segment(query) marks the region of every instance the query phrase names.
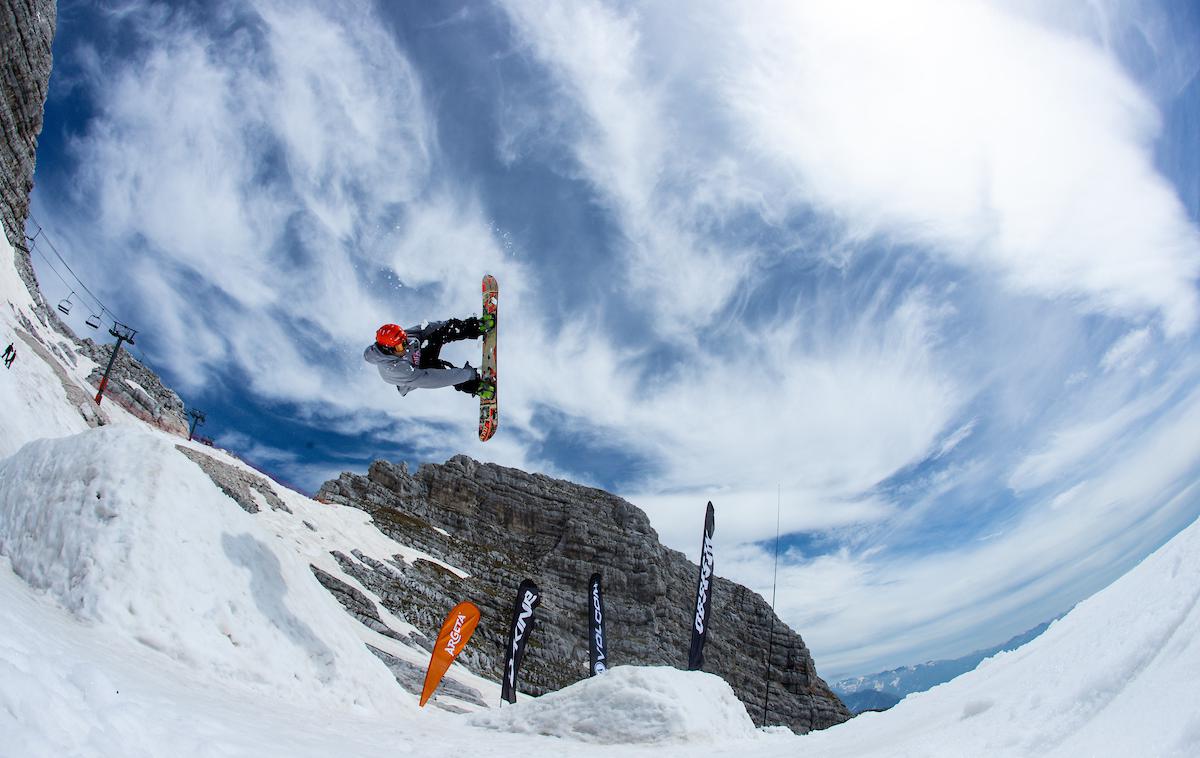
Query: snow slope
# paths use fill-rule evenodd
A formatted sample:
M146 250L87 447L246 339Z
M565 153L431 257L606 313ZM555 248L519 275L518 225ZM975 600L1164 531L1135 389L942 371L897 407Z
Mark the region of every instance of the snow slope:
M985 660L977 669L929 691L910 695L889 712L864 714L845 724L805 738L806 749L817 755L840 755L1200 756L1200 538L1200 523L1195 523L1116 582L1079 605L1027 646Z
M342 608L314 579L303 561L281 561L250 516L217 489L205 474L162 437L130 428L93 429L72 437L31 442L0 464L0 552L8 557L16 574L48 594L83 621L98 624L190 666L197 674L257 687L293 702L304 700L344 704L367 712L392 701L393 679L341 620Z
M246 514L175 447L186 443L142 424L113 405L105 408L107 427L91 429L68 391L87 369L20 347L14 370L0 372L5 411L0 415L0 758L36 756L300 756L456 754L606 756L692 755L699 749L712 756L1200 756L1200 525L1194 524L1110 587L1087 600L1028 645L985 661L973 672L905 700L887 713L867 714L821 733L798 737L783 730L754 730L725 683L706 674L624 666L548 696L492 711L442 696L468 715L418 707L364 642L423 667L424 653L360 625L314 580L311 563L368 595L386 625L403 636L413 629L339 568L330 551L384 561L396 554L410 561L422 554L379 533L362 511L318 503L275 486L287 509ZM28 305L10 266L0 266L0 338L12 338ZM455 665L451 675L498 704L498 687ZM250 470L220 451L192 446L225 462Z
M12 248L0 243L0 255L7 253L10 257L0 264L0 345L14 344L18 356L9 370L0 369L0 457L11 455L24 443L32 439L60 436L77 432L89 427L84 418L68 398L54 366L39 358L21 335L28 333L18 321L18 312L29 314L33 302L11 263Z
M992 648L975 651L959 658L933 661L877 673L844 679L831 684L831 688L853 712L871 709L882 710L892 706L911 693L925 691L974 669L985 659L1006 651L1014 650L1026 644L1047 629L1051 622L1045 622Z

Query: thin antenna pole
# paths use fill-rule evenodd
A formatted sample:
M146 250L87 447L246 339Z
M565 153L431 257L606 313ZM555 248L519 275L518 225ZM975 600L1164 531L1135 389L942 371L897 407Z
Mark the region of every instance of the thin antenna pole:
M777 485L777 528L774 552L774 570L772 590L771 611L770 629L768 641L766 688L764 698L763 726L768 726L768 712L773 646L773 632L775 617L774 608L776 601L780 529L781 497L781 485Z

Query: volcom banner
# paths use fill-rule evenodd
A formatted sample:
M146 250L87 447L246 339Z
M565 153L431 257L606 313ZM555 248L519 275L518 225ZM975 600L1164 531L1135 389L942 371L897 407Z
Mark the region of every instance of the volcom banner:
M520 585L514 607L506 653L506 661L502 683L502 699L510 703L516 703L516 676L523 658L525 647L533 627L535 610L540 602L541 596L536 585L526 578Z
M713 503L707 503L699 570L699 577L695 604L688 664L688 670L701 670L703 663L703 648L705 643L711 608L713 569L714 565L713 550L714 516Z
M605 614L601 590L601 577L599 573L594 573L591 577L589 583L589 621L590 643L590 672L593 676L604 672L607 668L607 659L605 637L604 618Z
M480 610L470 601L463 601L454 607L447 616L439 632L427 672L419 705L423 707L435 691L446 671L457 656L464 649L480 619Z

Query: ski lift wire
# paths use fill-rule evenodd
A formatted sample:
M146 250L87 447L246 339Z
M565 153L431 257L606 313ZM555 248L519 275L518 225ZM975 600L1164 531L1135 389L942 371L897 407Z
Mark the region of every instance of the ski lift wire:
M32 237L25 235L30 244L26 251L32 253L35 249L49 267L71 292L67 300L72 296L79 294L79 290L86 292L99 308L94 309L87 305L90 316L85 321L86 325L94 329L98 329L105 314L109 315L109 320L113 322L114 330L119 323L113 312L90 290L69 265L47 234L45 229L30 209L28 217L38 229ZM77 288L72 286L45 253L36 244L39 237L43 239L57 258L78 284ZM143 358L139 361L153 372L152 368ZM61 302L58 310L63 310ZM64 312L69 314L69 306Z
M68 289L72 287L63 275L54 267L53 262L48 259L36 246L30 249L37 252L45 261L47 265L59 278Z
M66 269L77 282L80 288L87 293L100 308L102 310L106 310L103 303L83 282L68 264L51 240L43 227L30 210L29 217L37 227L38 231L33 237L42 236L47 244L55 255ZM44 254L42 258L47 258Z
M31 254L36 251L50 270L57 276L73 295L79 295L79 292L58 269L53 260L36 244L39 237L43 237L58 259L76 281L79 289L85 290L95 302L98 308L88 307L90 315L85 321L86 325L94 329L99 329L107 314L107 320L117 324L115 317L111 310L90 291L69 266L54 246L44 228L33 218L33 222L37 227L37 232L31 237L25 236L30 243L26 251Z
M44 260L46 265L60 280L68 288L72 295L78 294L72 287L70 283L55 266L53 261L48 258L36 245L29 248L29 253L36 252ZM92 317L85 322L93 328L99 328L100 323L105 313L112 313L101 303L99 310L95 311L89 307L88 310L92 313ZM96 322L95 327L91 324L94 319ZM60 306L59 310L63 310Z

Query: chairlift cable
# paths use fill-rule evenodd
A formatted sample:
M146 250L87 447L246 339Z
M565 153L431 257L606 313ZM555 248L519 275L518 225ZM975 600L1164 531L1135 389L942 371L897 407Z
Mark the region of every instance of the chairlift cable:
M26 252L32 253L35 249L48 266L70 291L67 300L77 294L83 299L81 291L86 293L96 303L97 309L85 304L90 315L85 321L86 325L94 329L99 329L106 313L115 326L118 322L114 314L84 283L70 266L49 237L48 233L30 210L29 218L38 229L32 237L26 235L26 239L31 243ZM39 237L43 238L54 254L79 285L74 288L57 268L54 263L36 244ZM69 314L69 305L64 312ZM59 310L63 310L60 303Z
M46 262L47 266L57 275L66 287L70 290L71 285L69 283L61 273L56 269L51 261L35 246L32 250L37 252Z
M45 229L30 210L29 217L38 228L38 232L35 236L42 236L55 255L83 290L104 310L104 304L83 282L68 264L46 233ZM43 258L47 257L43 253Z

